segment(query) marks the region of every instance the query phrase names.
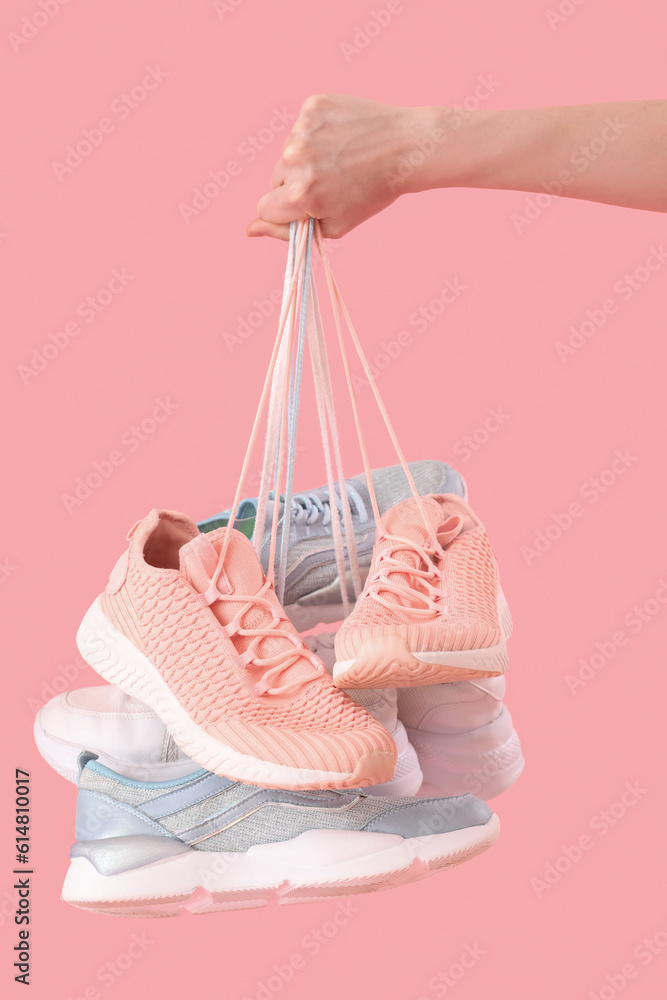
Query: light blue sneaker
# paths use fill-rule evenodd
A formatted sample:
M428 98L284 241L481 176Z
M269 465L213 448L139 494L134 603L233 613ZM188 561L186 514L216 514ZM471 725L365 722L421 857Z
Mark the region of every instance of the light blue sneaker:
M343 618L340 584L336 565L331 517L331 500L327 486L294 495L292 500L288 560L283 606L298 631L306 631L321 623L333 623ZM375 538L375 524L365 474L344 481L350 503L358 558L363 582L370 566ZM443 461L427 460L408 463L420 495L455 493L465 498L467 494L465 483L461 475ZM380 514L412 494L401 465L396 465L371 471ZM240 504L235 526L251 538L254 531L257 499L246 499ZM198 527L203 533L228 524L230 511L224 511L199 523ZM261 560L265 571L268 563L273 502L269 501ZM280 542L284 515L282 499L280 503L278 538ZM348 567L347 586L350 600L354 601L351 575ZM280 557L280 543L276 550L276 575ZM339 494L335 499L340 510L341 502Z
M163 916L262 906L269 902L288 903L383 889L420 879L469 859L492 846L499 834L499 819L484 802L469 795L452 798L376 798L357 790L299 792L267 789L229 780L204 770L178 779L151 783L132 780L100 764L91 754L81 754L75 842L62 893L63 900L84 909L129 916Z

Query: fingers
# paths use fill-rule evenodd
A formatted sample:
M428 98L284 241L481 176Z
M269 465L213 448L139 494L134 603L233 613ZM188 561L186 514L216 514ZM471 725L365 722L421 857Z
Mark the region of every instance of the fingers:
M287 241L289 238L289 224L278 224L267 222L261 218L257 218L248 225L246 232L249 237L267 236Z
M328 214L328 207L319 194L318 176L322 173L318 166L320 159L318 141L313 141L327 116L331 114L331 104L336 100L326 95L316 95L306 100L294 125L284 144L282 153L274 167L270 183L270 189L259 201L257 207L258 218L251 222L246 232L250 236L266 235L282 239L288 238L288 225L291 221L322 217ZM341 236L352 227L333 220L323 224L325 233L334 239Z
M297 204L297 200L289 188L285 185L281 185L262 196L257 205L258 216L267 222L282 224L288 223L294 219L307 218L308 214Z

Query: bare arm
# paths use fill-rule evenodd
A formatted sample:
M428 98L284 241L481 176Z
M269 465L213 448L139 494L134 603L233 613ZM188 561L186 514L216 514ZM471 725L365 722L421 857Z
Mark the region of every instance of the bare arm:
M275 168L269 192L258 202L258 217L248 226L248 235L286 237L289 220L311 216L322 219L324 235L338 238L406 193L445 187L489 188L552 193L633 208L667 212L667 101L657 100L530 109L469 112L446 107L400 108L349 96L321 95L306 100Z

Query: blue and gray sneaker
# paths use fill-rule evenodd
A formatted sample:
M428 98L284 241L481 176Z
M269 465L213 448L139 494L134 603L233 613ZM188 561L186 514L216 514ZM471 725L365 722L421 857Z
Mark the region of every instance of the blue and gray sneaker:
M294 495L291 509L290 534L284 608L298 630L305 631L321 623L332 623L343 619L340 585L335 557L331 516L331 500L327 486ZM371 563L375 534L375 523L364 473L344 481L350 503L358 558L363 581ZM451 493L466 497L465 483L461 475L443 461L427 460L408 463L420 495ZM396 465L371 471L380 514L412 494L401 465ZM240 504L235 526L251 537L254 531L257 499L246 499ZM262 566L267 569L273 504L271 500L268 505L264 540L261 557ZM199 523L199 529L205 532L227 524L230 511L224 511ZM349 569L347 584L350 601L355 601ZM281 535L284 513L281 508L278 539ZM280 547L278 543L276 555L276 572L280 556ZM340 511L341 503L339 494L335 499Z
M499 834L499 819L484 802L467 794L453 798L373 798L358 790L299 792L267 789L228 780L204 770L166 782L142 783L118 774L85 753L81 755L75 841L62 893L62 900L88 910L130 916L163 916L262 906L270 902L291 903L383 889L415 881L470 859L493 845Z

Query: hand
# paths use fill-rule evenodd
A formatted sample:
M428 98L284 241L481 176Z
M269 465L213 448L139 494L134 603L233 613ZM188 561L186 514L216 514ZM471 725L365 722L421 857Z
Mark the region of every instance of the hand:
M410 171L408 157L434 131L433 109L395 107L357 97L333 95L316 95L305 101L273 172L270 191L261 198L257 206L258 216L247 228L248 236L268 236L287 239L290 220L312 217L320 220L324 237L338 238L392 203L403 192L413 190L414 170ZM396 172L402 161L408 164L407 178Z

